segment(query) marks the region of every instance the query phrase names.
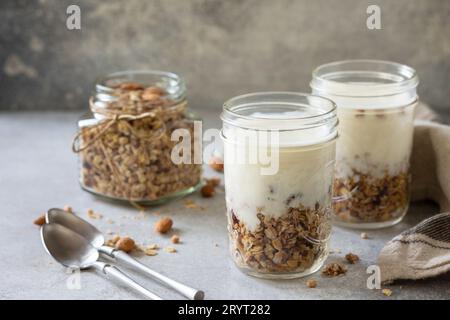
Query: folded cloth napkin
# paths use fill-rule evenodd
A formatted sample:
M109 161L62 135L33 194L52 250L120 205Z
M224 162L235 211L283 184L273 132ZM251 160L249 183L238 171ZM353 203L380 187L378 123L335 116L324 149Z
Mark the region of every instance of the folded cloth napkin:
M439 204L441 213L426 219L416 226L400 234L387 243L380 253L377 261L381 271L381 281L386 284L399 279L421 279L438 275L450 271L450 127L436 122L439 118L425 105L419 105L416 116L414 135L414 143L411 160L412 186L412 200L419 200L430 199Z

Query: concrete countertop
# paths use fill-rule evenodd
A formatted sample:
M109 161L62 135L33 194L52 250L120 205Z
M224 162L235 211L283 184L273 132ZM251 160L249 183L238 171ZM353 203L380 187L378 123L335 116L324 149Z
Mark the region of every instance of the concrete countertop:
M336 261L343 262L343 256L349 252L357 253L361 259L359 263L349 266L347 275L335 278L324 278L318 273L303 279L284 281L273 281L257 279L247 276L238 271L229 257L227 242L225 211L223 191L211 199L203 199L197 194L187 197L205 209L186 209L183 198L163 206L148 208L143 216L134 208L103 201L81 190L78 184L77 157L71 151L70 145L80 113L35 112L21 113L0 113L0 238L2 246L0 253L0 299L140 299L139 295L91 271L81 272L81 289L69 289L67 283L74 278L48 256L41 245L38 227L32 223L35 218L50 207L72 206L76 212L96 225L104 232L110 231L124 235L129 235L141 243L157 243L162 247L170 245L170 236L161 236L153 233L153 223L162 216L170 216L174 221L175 232L181 236L182 244L176 245L178 253L168 253L162 250L154 257L143 256L138 258L153 268L180 281L205 291L207 299L446 299L450 298L450 274L437 278L419 281L403 281L390 287L394 294L388 298L378 290L369 290L366 286L366 268L375 263L378 252L389 239L438 210L430 203L414 204L404 221L397 226L383 230L368 232L370 239L364 241L360 237L361 231L335 228L331 240L331 248L342 252L331 254L327 263ZM173 299L182 298L174 292L130 271L143 284L164 298ZM219 126L220 122L216 113L203 111L206 127ZM98 220L88 219L86 213L90 207L105 217ZM315 278L318 282L317 288L311 290L304 285L308 278ZM207 167L205 175L218 176Z

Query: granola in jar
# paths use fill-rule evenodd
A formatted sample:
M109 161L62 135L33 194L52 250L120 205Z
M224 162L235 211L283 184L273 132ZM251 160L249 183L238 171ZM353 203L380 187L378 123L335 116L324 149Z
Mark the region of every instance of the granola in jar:
M387 227L400 222L408 210L410 185L409 162L413 141L413 129L414 113L417 102L416 88L418 83L416 72L412 68L392 62L365 60L355 60L332 63L321 66L314 71L311 85L314 93L325 96L335 101L338 107L339 129L339 138L337 143L333 206L334 218L336 223L343 226L369 229Z
M318 270L328 255L328 242L331 230L331 195L334 166L336 130L336 115L333 103L326 99L295 93L257 93L234 98L225 103L222 115L223 125L225 184L228 227L231 254L238 268L249 275L267 278L295 278L307 275ZM270 161L253 161L255 153L269 155ZM269 137L267 141L265 134L275 134L276 139Z
M74 150L79 154L80 166L80 183L84 189L93 193L114 199L146 203L155 203L195 191L201 183L201 165L193 163L175 163L172 159L172 149L180 142L171 140L171 133L178 128L186 131L192 147L196 145L194 130L194 118L188 115L184 84L178 76L170 73L155 71L143 71L141 72L120 72L108 76L97 84L95 94L90 101L90 107L93 115L79 121L79 132L74 142ZM194 159L195 148L191 148L191 159Z

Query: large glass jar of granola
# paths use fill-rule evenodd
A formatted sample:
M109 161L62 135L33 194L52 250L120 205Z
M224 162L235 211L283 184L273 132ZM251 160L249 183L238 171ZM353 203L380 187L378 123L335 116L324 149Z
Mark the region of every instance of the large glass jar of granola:
M201 176L201 145L198 140L202 136L194 133L195 123L198 119L187 111L186 89L183 80L177 75L171 73L158 71L126 71L111 74L99 80L96 84L94 93L90 100L91 114L78 121L79 131L74 141L73 150L79 154L80 164L80 182L83 189L95 194L114 199L146 204L160 203L172 198L194 192L200 184ZM188 145L187 154L173 151L183 138ZM176 138L172 139L175 130L179 130Z
M330 214L331 206L331 193L334 169L336 129L337 125L336 110L334 103L327 99L315 96L286 92L269 92L252 94L236 97L225 103L221 117L223 121L222 138L224 142L224 166L228 227L231 253L238 268L248 274L265 278L296 278L312 273L320 268L328 253L328 242L331 230Z
M336 167L333 204L335 222L343 226L369 229L391 226L401 221L408 209L410 180L409 169L409 160L412 147L414 110L418 100L416 91L418 80L415 70L407 66L392 62L368 60L355 60L338 62L322 65L314 71L311 85L314 94L325 96L333 100L338 105L339 131L340 137L337 144Z

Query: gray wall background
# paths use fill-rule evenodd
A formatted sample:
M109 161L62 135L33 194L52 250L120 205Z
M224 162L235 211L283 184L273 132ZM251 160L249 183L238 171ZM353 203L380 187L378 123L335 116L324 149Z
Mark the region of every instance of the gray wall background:
M421 80L419 91L422 100L443 111L450 107L450 0L444 0L276 0L126 0L91 1L85 0L1 0L0 5L0 109L6 110L55 109L60 110L87 109L87 100L96 77L103 74L124 69L146 68L167 70L181 74L187 81L190 103L193 108L221 108L222 103L232 96L253 91L270 90L285 90L308 91L311 72L316 65L336 60L356 58L387 59L407 64L417 69ZM82 31L69 31L66 27L66 9L69 4L78 4L81 8ZM382 30L368 30L366 26L366 8L370 3L381 6Z

